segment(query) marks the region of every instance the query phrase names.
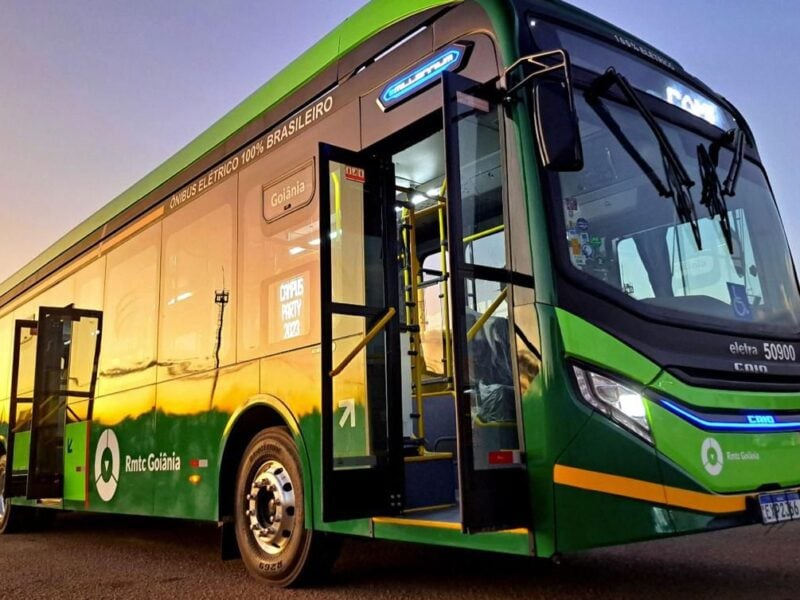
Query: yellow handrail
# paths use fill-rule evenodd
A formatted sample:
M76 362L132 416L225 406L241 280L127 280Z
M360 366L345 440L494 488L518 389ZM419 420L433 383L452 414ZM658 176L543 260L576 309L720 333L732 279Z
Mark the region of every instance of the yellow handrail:
M386 314L379 320L359 343L348 354L337 367L330 372L330 376L334 377L341 373L349 364L363 349L368 344L380 333L395 315L396 311L393 307L389 307Z
M489 307L472 326L467 333L467 341L472 341L472 340L478 332L506 298L508 291L508 286L502 290L498 296Z
M463 238L463 243L469 243L489 236L495 233L502 231L505 229L504 225L499 225L492 228L478 232Z

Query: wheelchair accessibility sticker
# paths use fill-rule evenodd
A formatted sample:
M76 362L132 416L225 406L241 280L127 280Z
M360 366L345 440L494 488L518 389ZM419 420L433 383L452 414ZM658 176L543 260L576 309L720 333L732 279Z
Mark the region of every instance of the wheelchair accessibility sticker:
M731 302L731 304L735 317L741 320L752 320L753 315L750 303L747 294L746 287L740 284L736 284L728 282L727 285Z

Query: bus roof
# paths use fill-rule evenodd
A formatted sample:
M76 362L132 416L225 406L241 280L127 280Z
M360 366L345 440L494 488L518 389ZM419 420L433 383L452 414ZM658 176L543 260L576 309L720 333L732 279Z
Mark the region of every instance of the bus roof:
M409 17L429 9L456 4L464 0L372 0L318 42L178 152L65 235L0 285L0 298L85 238L210 151L219 146L242 127L289 96L363 42L392 25Z

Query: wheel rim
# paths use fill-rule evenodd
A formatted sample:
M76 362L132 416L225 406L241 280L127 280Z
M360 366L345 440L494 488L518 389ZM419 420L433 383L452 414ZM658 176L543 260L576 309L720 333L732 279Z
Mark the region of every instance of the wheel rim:
M245 498L245 512L251 535L261 549L272 556L282 552L289 543L295 528L295 502L294 485L285 467L278 461L271 460L266 462L258 469L253 477Z

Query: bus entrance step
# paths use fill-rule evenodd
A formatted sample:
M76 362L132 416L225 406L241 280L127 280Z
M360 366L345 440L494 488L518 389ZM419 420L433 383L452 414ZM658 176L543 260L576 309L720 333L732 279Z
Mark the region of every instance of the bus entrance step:
M455 501L455 494L456 482L453 453L448 452L430 453L419 456L405 458L405 509L410 509L451 504Z

